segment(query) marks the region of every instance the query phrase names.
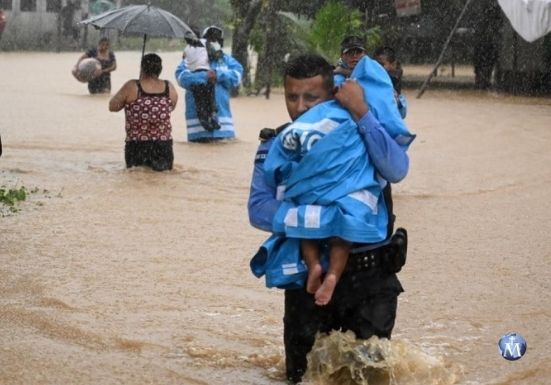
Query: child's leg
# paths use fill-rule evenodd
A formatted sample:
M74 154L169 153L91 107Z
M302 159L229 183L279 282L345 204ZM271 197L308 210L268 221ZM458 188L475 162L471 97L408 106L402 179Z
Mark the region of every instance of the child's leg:
M211 83L207 83L207 98L209 101L209 112L211 115L217 113L217 110L215 96L215 84Z
M207 93L206 98L208 101L208 112L210 125L215 129L220 129L220 125L217 116L217 110L215 96L215 85L212 83L207 83Z
M329 303L332 297L335 288L346 266L351 246L352 244L340 238L334 237L330 241L329 265L327 273L320 287L315 293L316 305L325 305Z
M209 112L210 106L211 101L209 100L208 89L208 84L196 84L191 87L191 91L194 99L196 110L197 116L199 120L201 125L207 130L212 131L213 129L210 124L210 116Z
M318 241L314 240L303 239L301 242L302 257L308 268L308 276L306 288L306 292L313 294L318 290L321 284L321 279L322 269L320 263L320 253Z

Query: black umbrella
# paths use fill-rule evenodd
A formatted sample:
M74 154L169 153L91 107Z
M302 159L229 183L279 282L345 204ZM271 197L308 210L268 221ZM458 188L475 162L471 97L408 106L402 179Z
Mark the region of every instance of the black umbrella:
M147 36L161 37L190 38L195 39L197 37L190 27L172 13L148 4L149 5L132 5L109 11L82 21L80 23L86 25L91 25L98 29L114 29L126 34L143 34L144 38L142 52L142 58L144 54Z

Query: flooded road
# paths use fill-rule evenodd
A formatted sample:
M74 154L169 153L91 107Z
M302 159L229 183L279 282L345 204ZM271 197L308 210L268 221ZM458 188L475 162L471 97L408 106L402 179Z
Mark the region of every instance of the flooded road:
M282 291L268 289L249 272L248 261L266 235L248 225L246 203L258 131L287 121L282 94L276 92L269 101L261 97L241 97L231 100L239 140L231 143L193 144L185 142L183 91L173 117L175 168L171 172L157 173L141 169L124 169L124 114L107 112L108 96L88 96L86 85L75 81L69 73L79 53L0 53L0 133L5 151L0 159L0 186L35 188L19 212L0 217L0 385L57 384L152 384L267 385L283 383ZM407 264L399 275L406 291L399 298L398 314L392 343L404 349L410 370L392 381L396 384L529 385L551 383L551 367L549 363L551 300L549 295L551 268L551 99L511 97L490 93L428 90L421 100L406 90L410 105L407 123L418 136L411 148L411 174L394 188L397 225L408 228L410 243ZM514 330L526 338L529 350L521 360L510 363L499 355L497 344L499 337ZM138 74L139 52L117 52L118 68L112 75L113 91ZM164 69L161 77L174 82L173 72L181 53L162 53Z

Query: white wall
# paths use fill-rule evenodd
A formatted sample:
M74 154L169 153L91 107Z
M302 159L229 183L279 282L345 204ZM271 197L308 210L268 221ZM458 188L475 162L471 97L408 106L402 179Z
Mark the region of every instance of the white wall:
M0 42L0 48L7 49L45 49L58 47L57 13L50 12L46 12L46 0L36 0L36 12L24 12L20 11L20 0L12 0L12 10L5 11L6 15L7 23ZM81 0L82 9L88 9L88 0ZM82 12L78 10L74 18L80 20ZM62 0L62 6L66 4L66 0Z

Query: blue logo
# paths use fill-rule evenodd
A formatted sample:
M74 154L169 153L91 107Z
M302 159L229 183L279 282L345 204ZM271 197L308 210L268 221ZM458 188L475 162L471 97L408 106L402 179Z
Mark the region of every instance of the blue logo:
M520 359L525 353L527 349L527 344L525 339L519 334L514 332L510 332L500 338L498 345L502 357L510 361L514 361Z

